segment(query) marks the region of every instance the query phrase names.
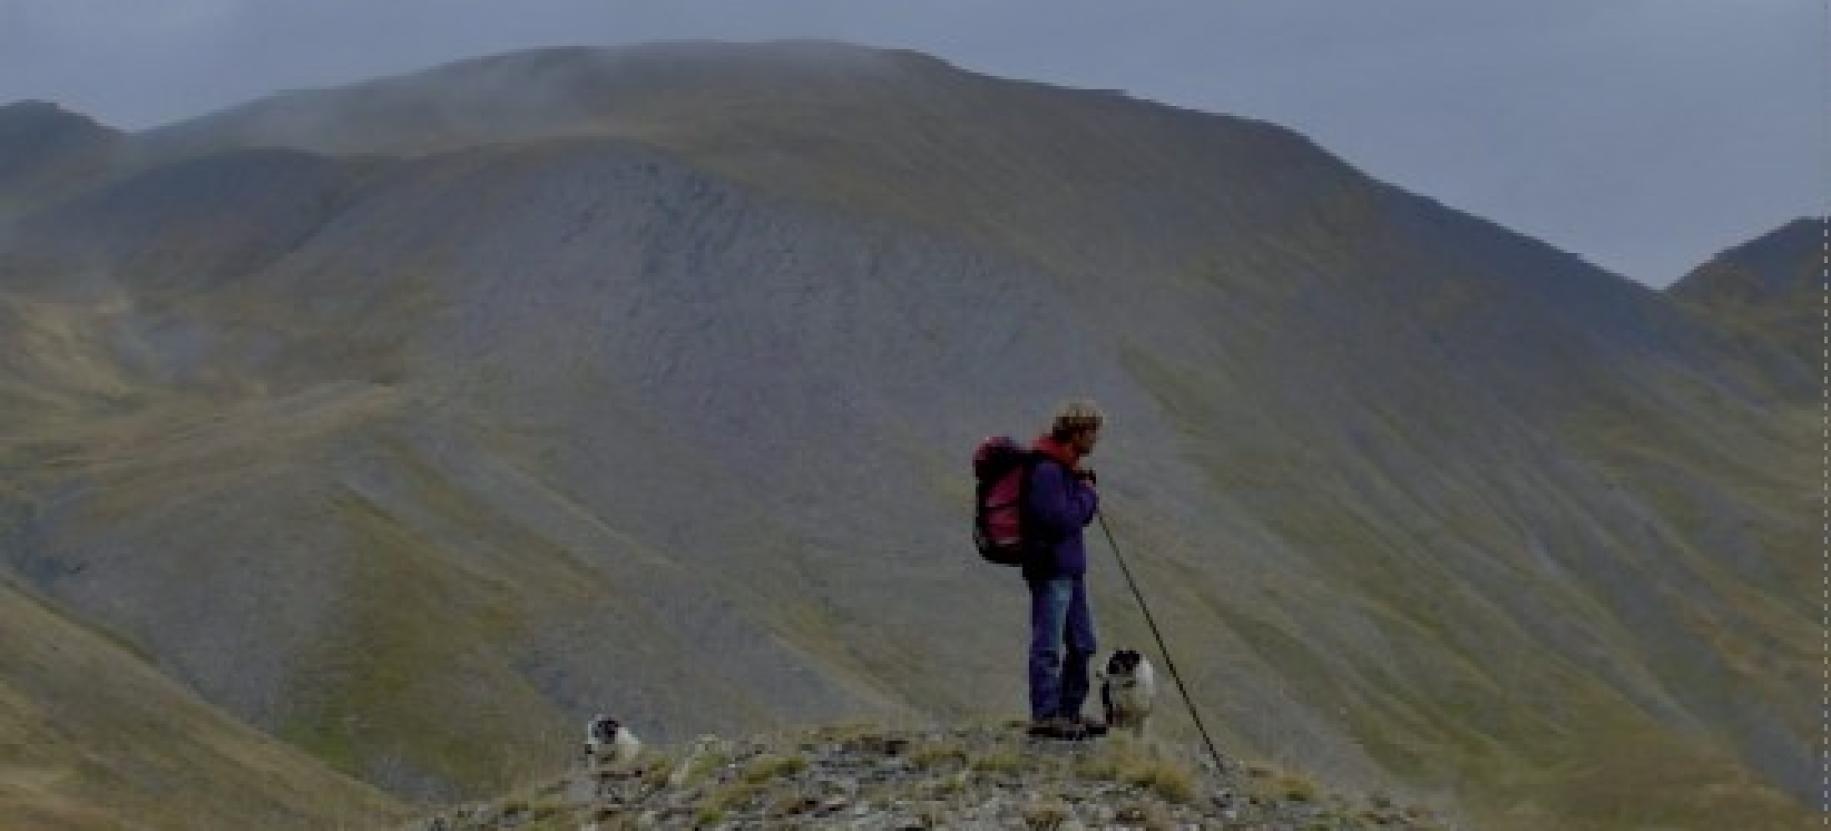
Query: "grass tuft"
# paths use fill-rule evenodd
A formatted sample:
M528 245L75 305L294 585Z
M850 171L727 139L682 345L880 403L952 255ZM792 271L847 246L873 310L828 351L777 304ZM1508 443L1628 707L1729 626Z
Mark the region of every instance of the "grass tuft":
M927 770L954 765L964 766L968 763L969 755L964 745L959 741L951 740L927 742L917 746L909 757L911 765L922 770Z
M1048 798L1027 805L1023 811L1025 826L1032 831L1054 831L1062 826L1070 817L1069 807L1059 798Z
M1164 799L1185 803L1194 799L1196 777L1192 768L1181 760L1165 756L1150 747L1129 742L1114 742L1106 744L1076 762L1075 773L1082 778L1124 782L1153 791Z
M785 755L765 754L748 761L741 774L743 781L753 784L762 784L781 777L794 775L806 769L808 764L806 759L799 755Z
M1253 780L1252 785L1254 791L1263 798L1272 798L1295 802L1316 802L1320 793L1318 785L1307 776L1264 763L1253 763L1246 768Z
M973 759L971 766L972 770L983 773L1014 773L1022 770L1024 764L1021 755L1012 750L1000 748L988 752Z

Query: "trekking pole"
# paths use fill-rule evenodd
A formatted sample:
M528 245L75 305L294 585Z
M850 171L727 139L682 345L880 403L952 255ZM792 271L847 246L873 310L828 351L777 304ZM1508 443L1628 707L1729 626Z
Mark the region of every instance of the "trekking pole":
M1095 513L1114 553L1127 583L1142 611L1168 669L1216 766L1217 776L1225 767L1175 664L1145 600L1124 559L1102 514L1096 509Z

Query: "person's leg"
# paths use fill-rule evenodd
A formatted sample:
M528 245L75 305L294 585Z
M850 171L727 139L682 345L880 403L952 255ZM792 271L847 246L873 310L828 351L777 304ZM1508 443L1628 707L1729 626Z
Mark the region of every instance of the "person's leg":
M1068 580L1029 580L1028 584L1031 595L1031 638L1028 655L1030 706L1032 720L1040 722L1056 715L1061 700L1061 647L1073 587Z
M1066 656L1062 670L1059 716L1074 717L1079 715L1090 688L1089 664L1097 649L1093 621L1083 578L1075 578L1068 584L1065 624Z

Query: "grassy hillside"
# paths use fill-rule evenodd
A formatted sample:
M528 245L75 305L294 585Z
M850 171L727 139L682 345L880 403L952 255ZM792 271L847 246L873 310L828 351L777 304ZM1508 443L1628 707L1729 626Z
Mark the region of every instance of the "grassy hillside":
M1673 284L1667 292L1685 306L1696 309L1738 334L1748 350L1763 355L1770 372L1799 398L1815 397L1821 385L1809 370L1823 356L1822 336L1826 225L1825 219L1800 218L1753 240L1723 251ZM1785 360L1785 356L1798 357L1799 363Z
M149 665L147 657L103 633L74 622L44 602L7 584L0 587L0 685L0 811L9 829L56 829L254 827L281 829L366 828L405 816L405 806L368 786L330 771L314 758L254 730L214 708Z

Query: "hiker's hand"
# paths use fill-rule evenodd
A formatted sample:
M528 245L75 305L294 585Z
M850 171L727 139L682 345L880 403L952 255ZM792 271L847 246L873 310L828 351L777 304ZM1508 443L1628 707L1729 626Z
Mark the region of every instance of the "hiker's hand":
M1091 485L1097 485L1097 477L1094 470L1090 469L1077 469L1075 473L1077 478Z

